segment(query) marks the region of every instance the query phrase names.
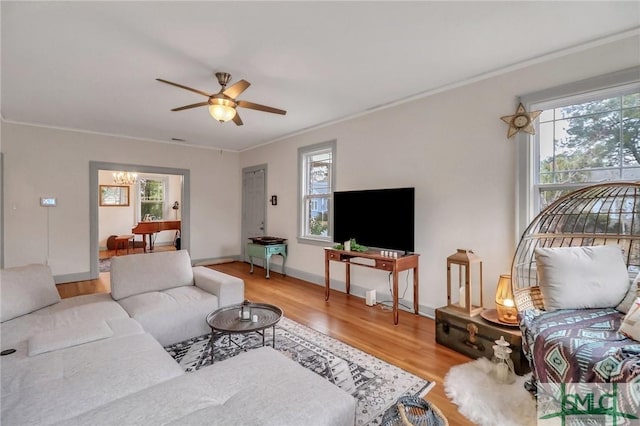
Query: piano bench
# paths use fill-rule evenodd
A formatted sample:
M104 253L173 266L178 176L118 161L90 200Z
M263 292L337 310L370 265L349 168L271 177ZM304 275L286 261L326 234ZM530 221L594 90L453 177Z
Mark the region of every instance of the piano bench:
M135 235L120 235L116 237L114 241L115 245L115 254L117 257L118 253L118 249L126 249L127 254L129 254L129 250L130 246L129 242L134 240Z

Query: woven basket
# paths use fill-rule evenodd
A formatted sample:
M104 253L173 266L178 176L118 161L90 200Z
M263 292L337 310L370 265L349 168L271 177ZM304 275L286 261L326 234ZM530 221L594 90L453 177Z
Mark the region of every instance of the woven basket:
M448 426L447 420L438 408L419 397L415 396L403 396L398 399L396 403L387 410L384 415L381 422L381 426Z

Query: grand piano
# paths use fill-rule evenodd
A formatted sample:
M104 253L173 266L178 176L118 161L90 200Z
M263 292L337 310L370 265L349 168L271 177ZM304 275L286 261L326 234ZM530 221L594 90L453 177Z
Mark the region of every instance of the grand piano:
M154 250L154 242L152 235L161 231L170 230L175 230L180 231L181 227L181 220L152 220L150 221L141 221L132 229L132 233L138 235L142 235L143 242L145 242L145 253L146 251L146 245L145 236L148 236L148 244L151 252Z

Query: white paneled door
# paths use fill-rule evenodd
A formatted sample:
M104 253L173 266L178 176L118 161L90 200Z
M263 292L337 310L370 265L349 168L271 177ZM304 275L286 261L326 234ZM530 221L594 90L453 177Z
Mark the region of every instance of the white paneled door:
M243 169L243 206L242 213L243 217L242 222L243 235L242 248L243 256L245 261L249 261L246 251L246 245L249 238L261 236L265 235L266 180L266 165Z

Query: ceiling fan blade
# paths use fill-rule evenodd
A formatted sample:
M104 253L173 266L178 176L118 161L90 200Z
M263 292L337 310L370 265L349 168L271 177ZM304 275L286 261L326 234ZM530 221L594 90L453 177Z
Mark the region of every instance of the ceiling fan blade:
M233 119L232 119L234 123L238 126L244 125L243 124L243 122L236 110L236 114Z
M244 80L240 80L224 90L223 93L224 95L234 99L247 89L250 85L249 81Z
M208 101L204 101L206 102L201 102L184 106L172 109L170 110L173 111L180 111L192 108L204 106L208 105Z
M250 102L246 101L238 100L237 103L238 106L250 109L258 110L260 111L274 113L284 115L287 113L283 110L271 107Z
M195 89L176 83L165 80L164 79L156 78L156 80L161 82L181 88L187 90L191 91L195 93L200 94L207 97L210 97L211 95L197 89Z

